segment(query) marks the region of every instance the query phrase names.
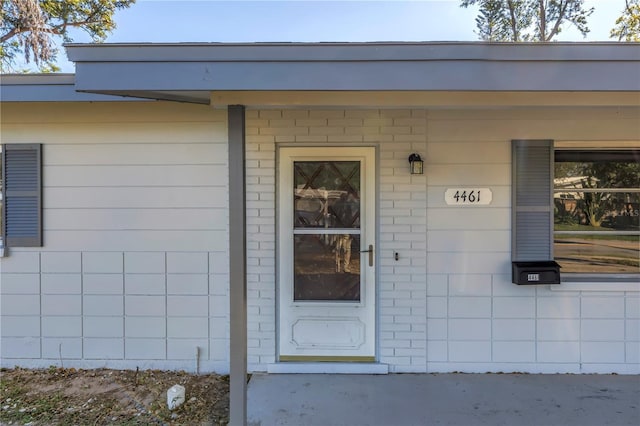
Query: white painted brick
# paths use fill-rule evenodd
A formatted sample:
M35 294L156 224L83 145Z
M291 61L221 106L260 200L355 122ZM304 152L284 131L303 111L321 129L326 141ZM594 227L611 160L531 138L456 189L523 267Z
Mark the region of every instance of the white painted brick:
M610 297L583 297L581 301L582 303L582 318L624 318L625 302L623 298L619 297L614 298Z
M41 255L41 267L43 273L76 273L81 272L81 254L77 252L43 252Z
M180 253L182 252L175 253L169 252L167 255L167 273L208 273L208 254L199 252L195 253Z
M202 274L167 274L167 294L198 295L204 295L208 294L208 275Z
M537 316L540 318L580 318L580 300L576 297L559 297L541 297L537 299Z
M448 322L448 335L450 340L463 340L467 341L484 340L491 340L491 320L485 319L450 319Z
M539 340L562 341L576 341L580 339L580 320L557 320L541 319L537 321L537 335Z
M158 273L165 273L165 253L161 252L127 252L124 254L125 268L125 272L130 273L143 273L147 274Z
M0 358L7 359L17 358L22 359L35 359L41 357L40 342L40 338L30 337L8 337L2 339L2 345L0 345Z
M3 315L0 322L0 335L3 337L40 337L40 317L36 316L5 316Z
M83 319L83 333L84 337L123 337L123 323L124 321L122 317L97 317L85 316Z
M625 309L627 318L636 318L636 319L640 318L640 297L627 297L625 301Z
M88 295L83 297L83 311L84 315L107 316L122 316L124 311L123 306L123 296L105 295Z
M195 360L196 347L200 347L200 353L201 359L206 359L209 357L208 353L209 343L207 339L167 339L167 359Z
M123 275L119 274L83 274L83 284L84 294L123 294L124 290Z
M0 259L0 270L3 276L7 273L40 273L40 253L34 252L13 252L8 256Z
M85 338L83 341L83 351L85 359L122 359L124 356L124 339L118 338Z
M449 305L449 317L454 318L487 318L491 316L491 298L485 297L450 297L448 301Z
M491 296L491 275L481 275L475 274L473 275L449 275L449 296Z
M41 297L42 303L42 315L81 315L82 311L82 300L80 295L44 295Z
M127 338L125 341L125 359L154 360L161 360L166 359L166 343L164 339L145 339Z
M207 297L197 296L167 296L167 316L208 316L208 302Z
M584 319L581 323L581 339L584 341L601 341L624 340L625 336L625 320L606 320L602 319L598 320Z
M625 346L624 342L582 342L581 347L582 351L581 356L582 362L587 363L623 363L625 360Z
M633 341L640 341L640 321L636 320L626 320L625 332L625 336L626 340Z
M166 292L165 287L165 282L166 278L165 274L127 274L124 276L125 284L125 294L152 295L164 295Z
M495 319L492 321L493 333L493 340L535 340L536 336L536 322L532 319Z
M520 341L516 342L493 342L493 362L503 362L507 363L516 362L534 362L536 354L536 347L534 342L524 342Z
M123 273L123 253L117 252L87 252L82 254L82 269L83 273Z
M180 318L169 317L167 320L167 336L170 338L208 338L208 318L204 317L178 317Z
M496 318L532 318L535 316L536 306L535 298L531 297L495 297L493 300L493 316Z
M42 317L42 337L82 337L82 317L78 316L56 316L54 317Z
M557 342L538 342L537 347L537 361L540 362L567 363L575 363L580 361L580 346L578 342L565 342L559 341Z
M0 276L0 294L4 295L9 294L39 294L40 290L40 274L34 274L12 273L6 273L0 269L2 272ZM0 268L3 266L1 263Z
M125 296L125 312L127 316L165 316L166 312L166 297L154 295L146 296L141 296L134 295L130 296Z
M82 339L78 337L79 338L42 338L42 358L57 359L61 356L64 359L82 359Z
M467 341L450 341L448 344L449 360L453 362L489 362L491 359L491 341L477 341L473 342Z
M137 317L129 316L125 318L125 336L133 338L162 338L166 337L166 325L167 319L164 317Z
M41 286L43 294L81 294L82 288L82 276L79 274L41 274Z

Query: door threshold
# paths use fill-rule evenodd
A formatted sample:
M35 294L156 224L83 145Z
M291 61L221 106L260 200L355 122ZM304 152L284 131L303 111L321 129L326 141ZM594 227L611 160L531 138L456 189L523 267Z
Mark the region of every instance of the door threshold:
M389 364L375 363L360 363L348 362L344 363L336 362L281 362L267 365L267 372L271 374L302 374L306 373L311 374L389 374Z

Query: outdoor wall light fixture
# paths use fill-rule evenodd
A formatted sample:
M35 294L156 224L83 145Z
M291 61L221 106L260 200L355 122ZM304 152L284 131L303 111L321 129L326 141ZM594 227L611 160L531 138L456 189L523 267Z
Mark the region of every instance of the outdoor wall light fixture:
M410 173L413 175L423 174L423 165L424 163L420 156L416 153L412 153L408 158L408 159L410 166Z

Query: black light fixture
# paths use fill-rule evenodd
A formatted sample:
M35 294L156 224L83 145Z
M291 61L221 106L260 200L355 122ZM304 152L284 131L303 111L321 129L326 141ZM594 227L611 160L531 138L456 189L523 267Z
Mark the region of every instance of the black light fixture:
M410 172L412 175L423 174L423 165L424 163L420 156L416 153L412 153L409 157L408 159L410 166Z

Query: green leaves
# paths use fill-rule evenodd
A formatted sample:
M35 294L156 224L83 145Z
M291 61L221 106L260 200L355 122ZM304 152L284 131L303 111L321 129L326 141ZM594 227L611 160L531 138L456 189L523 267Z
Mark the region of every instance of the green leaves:
M38 65L52 66L56 53L53 41L54 37L60 37L66 42L73 41L68 31L72 28L80 28L88 34L94 42L104 41L108 34L116 28L113 16L117 10L127 8L134 4L136 0L0 0L1 9L0 22L0 59L4 68L10 69L17 59L17 55L22 54L27 63L32 60Z
M563 27L569 24L574 25L585 37L589 30L586 19L594 12L593 8L585 9L583 0L461 0L461 7L468 7L476 4L479 8L479 14L476 20L476 24L480 38L487 41L499 41L522 42L532 41L545 42L551 41L561 32Z
M621 16L616 20L615 27L611 30L610 37L616 38L620 41L640 42L640 0L625 0L625 8L623 11Z

